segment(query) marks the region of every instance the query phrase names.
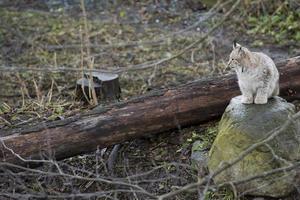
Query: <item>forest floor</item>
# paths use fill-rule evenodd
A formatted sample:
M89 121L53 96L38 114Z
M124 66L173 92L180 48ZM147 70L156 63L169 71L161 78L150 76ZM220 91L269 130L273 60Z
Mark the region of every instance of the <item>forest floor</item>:
M196 46L190 51L177 58L152 67L151 64L174 55L196 40L202 37L210 28L221 20L223 14L220 12L213 15L201 6L192 8L180 3L175 3L170 6L163 3L124 3L120 5L106 4L86 5L88 30L85 30L83 16L79 5L66 9L58 7L50 9L45 5L12 5L0 8L1 23L0 28L0 85L0 129L11 129L43 122L59 120L95 107L75 100L75 81L81 77L81 69L85 67L90 58L94 59L94 68L113 71L121 69L120 80L123 101L138 95L145 94L150 91L173 87L195 80L232 72L225 68L232 46L233 39L253 50L264 52L272 57L275 61L299 55L299 44L292 44L288 42L275 42L266 36L248 33L251 28L239 22L239 15L235 15L221 26L202 43ZM119 146L113 174L105 165L113 147L100 150L94 153L82 155L61 161L67 165L99 174L102 176L125 177L152 171L148 175L140 177L141 184L148 190L157 194L164 193L193 181L197 181L197 171L191 167L191 148L194 141L199 140L203 142L203 150L209 150L217 131L217 121L205 124L176 130L149 137L126 142ZM72 187L63 184L57 180L43 180L43 187L29 178L23 184L37 193L41 192L41 188L49 193L66 193L72 191L93 192L102 187L95 183L86 181L76 182L70 179ZM232 195L229 191L210 192L206 199L231 199ZM185 193L177 199L197 199L197 193ZM90 46L86 47L85 35L88 35ZM128 194L118 199L134 199ZM21 67L13 71L12 67Z

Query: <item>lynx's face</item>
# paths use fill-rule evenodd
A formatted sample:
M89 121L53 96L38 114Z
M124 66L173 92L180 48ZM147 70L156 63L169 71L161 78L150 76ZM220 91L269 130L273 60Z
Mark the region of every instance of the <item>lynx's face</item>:
M236 43L233 45L233 49L231 53L230 54L229 61L226 67L235 68L242 65L245 60L247 59L247 55L249 51L247 48L243 47L240 45Z

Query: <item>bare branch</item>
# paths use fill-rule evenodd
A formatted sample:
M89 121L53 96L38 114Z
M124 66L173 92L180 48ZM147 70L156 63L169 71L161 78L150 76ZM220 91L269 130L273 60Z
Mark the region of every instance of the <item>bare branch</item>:
M222 172L231 167L237 163L242 160L249 154L259 147L263 145L264 145L272 140L278 135L288 128L294 121L300 117L300 112L298 112L287 120L281 127L276 128L270 132L266 138L252 145L244 151L236 158L234 159L230 162L225 164L225 163L212 173L201 179L198 182L189 184L183 187L178 190L172 191L168 193L159 196L158 199L161 200L168 198L169 198L178 194L184 192L202 185L206 184L206 188L207 187L211 184L213 178ZM297 168L300 164L298 161L297 163L291 166L275 169L271 171L263 173L263 174L253 176L240 181L232 182L234 184L239 184L247 182L258 178L262 178L267 176L273 174L284 171L288 171ZM223 184L227 184L229 183L225 183Z

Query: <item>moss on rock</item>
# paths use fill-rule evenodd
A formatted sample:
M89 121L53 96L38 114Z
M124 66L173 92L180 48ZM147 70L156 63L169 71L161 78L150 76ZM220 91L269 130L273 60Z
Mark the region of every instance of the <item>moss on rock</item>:
M232 99L229 105L226 109L220 122L219 127L218 134L209 153L208 168L212 172L219 168L222 164L229 163L240 155L245 149L269 136L272 131L277 127L279 127L285 123L289 116L295 113L295 106L278 97L269 100L268 104L262 105L242 105L240 96ZM236 164L215 177L214 181L217 183L240 180L275 169L286 166L294 161L299 160L300 156L299 152L300 148L299 139L300 135L299 130L299 121L290 126L266 145L259 146L242 160ZM238 186L238 191L242 193L275 197L284 196L292 192L294 183L295 172L289 172L274 175L254 180ZM277 155L281 159L276 158Z

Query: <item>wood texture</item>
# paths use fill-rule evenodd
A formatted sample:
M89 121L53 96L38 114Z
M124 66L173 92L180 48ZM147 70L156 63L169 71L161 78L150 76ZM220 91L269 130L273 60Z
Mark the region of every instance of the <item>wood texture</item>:
M6 133L0 130L0 136L5 145L24 158L30 158L39 159L41 155L52 155L57 159L61 159L88 152L94 151L97 147L102 148L146 135L153 134L181 127L193 125L213 119L220 116L229 102L231 98L240 94L235 75L226 75L197 81L172 89L154 92L146 96L136 98L126 102L120 103L103 108L98 108L90 112L90 113L49 124L41 126L34 127L26 131L17 130ZM281 76L280 80L281 92L281 96L287 100L300 99L300 57L296 57L277 63ZM27 164L23 162L0 144L0 160L20 164Z
M91 73L93 85L93 87L95 90L96 95L99 102L103 101L102 102L120 99L121 90L120 88L119 81L119 77L117 74L105 73L94 72L92 73ZM77 100L81 100L87 103L90 101L89 94L90 90L89 92L90 86L89 81L91 78L89 73L85 73L83 78L82 78L77 81L76 90L76 98Z

